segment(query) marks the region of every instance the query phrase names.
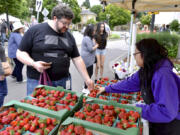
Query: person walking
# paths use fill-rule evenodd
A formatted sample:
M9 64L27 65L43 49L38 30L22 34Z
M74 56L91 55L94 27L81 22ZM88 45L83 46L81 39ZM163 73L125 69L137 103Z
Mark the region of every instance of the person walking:
M74 16L72 11L69 7L65 5L59 4L53 8L51 16L53 18L47 23L43 23L30 27L23 37L20 45L18 50L16 54L18 59L25 64L27 64L27 95L31 94L36 86L38 85L38 81L40 76L40 73L46 70L52 81L53 86L63 86L66 90L66 83L69 79L69 75L70 59L71 59L82 76L87 85L89 89L93 89L94 85L93 81L90 78L87 72L86 67L78 51L74 37L71 34L68 30Z
M127 79L108 86L104 88L104 87L99 88L99 94L105 91L109 93L121 93L134 92L141 91L142 96L144 100L145 104L136 104L136 106L142 108L142 118L143 118L149 121L149 135L180 135L180 78L172 71L173 67L173 63L168 59L168 51L154 39L144 39L136 43L136 47L134 55L136 62L140 68L137 72Z
M1 37L2 45L4 46L5 45L5 41L7 41L6 35L8 35L8 27L4 19L2 20L1 29Z
M7 95L8 91L7 87L7 83L4 73L2 66L2 62L5 62L6 60L5 51L3 46L1 44L0 46L0 107L3 105L5 96Z
M97 49L96 50L96 55L97 61L95 71L95 84L98 78L98 73L100 70L100 80L103 77L104 65L106 51L107 39L108 35L106 31L105 30L105 24L102 22L101 22L97 24L97 28L95 36L95 40L98 45L99 45Z
M20 23L22 22L15 22L13 25L13 31L10 35L10 37L8 43L8 57L12 59L13 59L14 63L15 63L15 67L13 71L12 76L14 78L16 78L17 83L21 83L23 82L23 78L22 71L24 64L17 59L16 57L16 53L22 39L22 36L24 32L24 26Z
M90 77L91 78L93 74L93 65L95 61L95 52L98 46L99 46L98 44L94 42L94 38L93 38L95 33L95 29L93 24L88 24L90 25L87 25L85 30L84 35L82 42L81 53L81 57L82 57L84 62L86 66L86 68ZM86 83L84 88L86 89L87 88Z

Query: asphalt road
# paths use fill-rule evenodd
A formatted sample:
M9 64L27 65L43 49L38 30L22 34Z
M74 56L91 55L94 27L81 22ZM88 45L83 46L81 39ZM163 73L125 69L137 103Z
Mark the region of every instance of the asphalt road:
M123 40L119 40L115 41L108 41L107 47L107 51L105 60L104 77L108 77L111 79L115 78L114 77L114 73L113 75L111 68L113 63L117 60L123 58L127 55L128 46L126 44ZM19 84L17 84L15 80L13 78L9 77L7 77L8 89L8 94L5 99L5 103L6 103L12 100L19 100L25 97L26 97L26 82ZM74 63L71 63L70 70L71 76L72 74L72 90L75 91L81 91L83 86L83 80L79 73L78 72L73 64ZM24 79L26 79L26 68L24 65L23 72ZM78 47L80 50L80 45ZM92 78L94 81L94 76Z

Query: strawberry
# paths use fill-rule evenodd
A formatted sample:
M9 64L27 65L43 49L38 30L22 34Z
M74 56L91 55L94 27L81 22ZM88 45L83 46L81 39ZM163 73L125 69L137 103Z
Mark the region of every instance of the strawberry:
M87 131L85 135L93 135L93 133L89 131Z
M51 118L46 118L46 124L49 125L51 124Z
M68 125L68 132L72 133L74 129L74 125L73 124L69 124L71 125Z
M32 125L29 129L30 132L34 132L36 130L36 126L34 125Z

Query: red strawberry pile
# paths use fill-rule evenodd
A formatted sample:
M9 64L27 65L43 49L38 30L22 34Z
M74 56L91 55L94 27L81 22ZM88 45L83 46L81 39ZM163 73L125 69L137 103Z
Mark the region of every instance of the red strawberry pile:
M98 88L101 86L105 87L106 86L110 84L116 83L119 80L113 80L109 81L109 78L103 78L100 80L98 80L96 85L95 86L94 90L91 90L89 95L87 95L94 98L98 98L104 100L112 100L122 104L130 104L134 101L135 102L141 101L143 100L141 96L141 93L139 92L132 92L124 94L114 93L110 94L108 93L104 93L98 96L97 97L98 90L99 92Z
M110 80L108 79L110 78L107 77L103 78L99 80L98 79L96 83L98 84L96 85L103 86L108 86L110 84L115 83L119 80Z
M0 131L0 135L20 135L28 131L32 133L36 133L40 135L48 135L48 134L58 123L59 122L55 119L49 118L45 118L43 119L39 117L32 113L30 113L21 109L18 108L17 111L15 108L11 107L1 113L0 114L0 125L4 127L0 129L5 129L2 131Z
M66 94L64 91L49 90L46 90L42 88L39 88L34 91L32 95L33 99L32 100L28 99L24 99L20 101L26 103L30 104L44 108L52 110L57 111L64 109L72 110L71 109L70 105L71 106L75 106L76 102L77 104L78 98L76 94L71 95L73 94L69 93Z
M101 106L98 104L85 104L82 110L76 112L74 116L80 119L96 123L105 125L110 126L110 127L114 125L114 123L117 123L117 126L115 127L119 127L118 124L119 123L126 123L124 124L122 129L126 129L128 128L135 127L136 124L137 126L137 119L141 117L140 116L138 112L130 111L126 111L125 109L112 106L113 105L105 105ZM126 116L122 117L121 116L122 114ZM128 124L126 127L125 124L129 123Z
M92 135L94 134L90 131L87 131L83 126L79 125L69 124L71 125L67 125L66 128L65 126L63 130L58 131L58 135L74 135L72 134L77 135Z
M136 121L137 123L138 118L140 118L140 117L139 113L131 110L127 112L125 109L120 108L116 108L115 112L116 111L118 115L118 119L121 121L117 122L116 127L120 128L121 129L126 129L132 127L137 127Z

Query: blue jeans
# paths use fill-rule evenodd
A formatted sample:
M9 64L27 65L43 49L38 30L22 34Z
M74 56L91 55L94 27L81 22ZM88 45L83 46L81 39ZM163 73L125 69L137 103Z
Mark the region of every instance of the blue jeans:
M37 86L39 85L39 80L38 80L27 78L27 95L31 95L36 87ZM60 80L54 81L52 81L52 84L54 87L61 86L65 89L69 89L65 87L67 86L66 85L67 81L70 81L70 91L72 87L71 76L68 77L65 77Z
M106 49L96 49L96 55L105 55L106 53Z
M7 41L6 34L7 33L1 33L1 37L2 45L3 47L6 39Z
M0 107L3 105L5 96L7 95L7 82L5 78L4 80L0 81Z

